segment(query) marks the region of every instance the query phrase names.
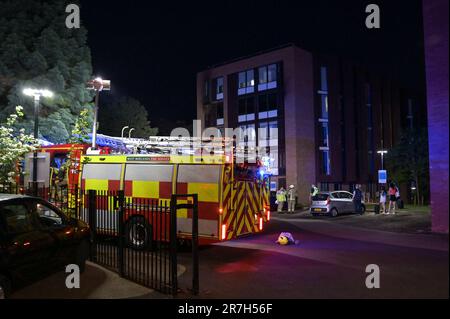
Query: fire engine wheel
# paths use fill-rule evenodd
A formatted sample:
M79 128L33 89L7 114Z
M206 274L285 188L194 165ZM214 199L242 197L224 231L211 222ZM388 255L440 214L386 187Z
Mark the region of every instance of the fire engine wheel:
M152 249L153 244L152 239L153 236L152 231L152 226L148 224L143 216L137 216L133 217L127 222L125 235L127 246L133 249L140 250L148 249Z

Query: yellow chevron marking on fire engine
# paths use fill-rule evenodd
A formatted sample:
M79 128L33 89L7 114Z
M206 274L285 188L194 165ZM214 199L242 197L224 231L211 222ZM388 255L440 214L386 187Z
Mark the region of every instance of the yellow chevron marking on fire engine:
M241 220L240 224L238 226L237 233L238 237L241 233L242 235L242 229L244 225L245 221L245 217L244 216Z
M88 190L107 191L108 189L108 180L102 180L90 179L86 179L85 182L85 189Z
M142 198L159 198L159 182L151 181L133 181L132 194L133 197Z
M193 194L197 193L199 197L198 196L198 201L201 202L215 202L217 203L219 199L219 188L217 184L205 183L188 183L188 192L189 194Z

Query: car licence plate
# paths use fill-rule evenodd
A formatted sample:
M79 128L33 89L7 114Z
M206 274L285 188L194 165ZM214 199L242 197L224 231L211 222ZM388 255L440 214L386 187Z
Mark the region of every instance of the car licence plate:
M313 210L316 212L320 212L323 210L319 208L317 208Z

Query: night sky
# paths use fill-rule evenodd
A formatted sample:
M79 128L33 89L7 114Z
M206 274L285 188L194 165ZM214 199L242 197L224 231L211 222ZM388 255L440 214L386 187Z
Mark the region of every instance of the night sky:
M292 43L309 50L347 57L367 64L400 79L405 86L423 92L424 81L423 42L421 11L421 1L326 1L322 0L308 1L179 1L128 1L81 0L82 23L88 30L90 47L92 51L94 72L112 81L113 90L102 98L104 102L126 95L137 98L148 108L152 125L168 125L162 118L172 121L181 120L189 121L195 117L196 103L196 73L212 65L288 43ZM371 3L379 4L381 11L381 30L370 30L365 27L365 6Z

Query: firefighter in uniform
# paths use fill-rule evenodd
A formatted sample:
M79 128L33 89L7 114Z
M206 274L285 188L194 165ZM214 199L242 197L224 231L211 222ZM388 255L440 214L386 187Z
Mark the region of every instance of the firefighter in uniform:
M50 167L50 198L54 201L56 201L58 196L57 184L58 170L56 167Z
M278 213L282 213L284 205L284 204L286 201L286 190L282 187L277 191L276 198L278 207L277 210Z
M294 185L290 185L288 192L287 190L288 208L288 213L294 213L295 209L296 197L296 190Z

